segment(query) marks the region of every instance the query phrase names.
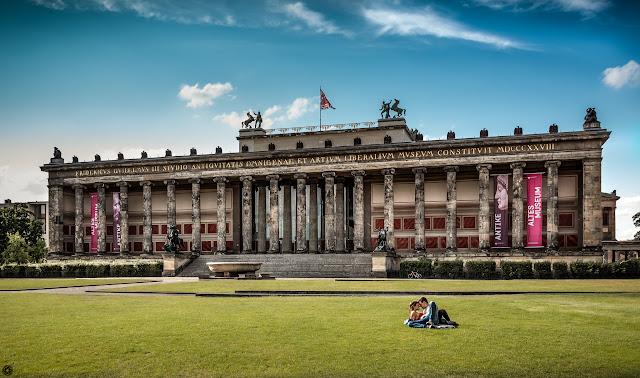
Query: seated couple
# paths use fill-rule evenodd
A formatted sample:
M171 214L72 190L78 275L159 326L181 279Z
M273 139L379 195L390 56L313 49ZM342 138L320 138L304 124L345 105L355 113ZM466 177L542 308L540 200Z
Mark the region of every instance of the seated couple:
M420 328L431 328L440 325L458 326L456 322L450 320L450 319L445 309L439 309L434 301L429 302L424 296L417 301L412 301L409 306L410 316L404 323L411 327Z

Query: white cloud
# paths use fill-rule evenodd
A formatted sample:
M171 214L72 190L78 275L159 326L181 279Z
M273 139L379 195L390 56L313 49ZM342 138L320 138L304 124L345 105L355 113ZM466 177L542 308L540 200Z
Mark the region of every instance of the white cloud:
M268 117L274 114L280 110L281 109L279 106L275 105L273 107L269 108L266 110L264 115L267 117Z
M603 71L603 77L602 81L607 85L616 89L619 89L626 85L633 87L640 86L640 65L632 59L626 65L608 68Z
M311 98L296 98L291 105L287 106L287 120L295 120L301 117L305 114L309 112L319 110L319 105Z
M636 196L630 197L623 197L617 201L616 216L616 238L619 240L626 240L633 239L636 232L640 231L640 229L636 228L633 224L632 216L640 211L640 195Z
M341 34L347 36L351 36L350 32L343 30L334 24L332 21L326 20L323 14L314 11L307 8L305 4L301 2L292 3L286 4L282 7L282 11L289 17L296 20L301 21L311 29L318 33L329 34Z
M364 9L363 14L368 21L380 27L379 33L405 36L418 35L428 35L443 38L459 39L488 44L500 48L514 48L525 49L525 47L519 43L509 39L487 33L472 30L465 26L453 20L448 19L439 15L430 8L427 7L419 11L401 11L385 9Z
M234 112L221 114L214 117L213 120L219 121L227 124L235 129L241 129L242 123L245 119L236 112ZM243 112L244 115L247 112Z
M297 98L290 104L286 106L286 112L283 114L283 106L275 105L266 109L261 115L263 119L262 128L269 129L277 122L294 121L300 118L310 112L319 110L319 106L317 103L317 97L313 98L302 98ZM245 110L240 113L233 111L229 113L223 113L218 115L213 118L214 121L218 121L228 125L235 129L242 129L242 123L249 117L245 116L247 112L254 113L253 109Z
M606 9L611 3L607 0L471 0L477 4L494 9L503 9L515 12L524 12L539 9L547 11L551 11L578 12L584 15L590 15Z
M217 83L213 84L209 83L202 88L200 88L198 83L193 86L183 85L179 93L181 99L189 101L186 107L196 107L208 105L214 105L212 100L233 90L232 84L228 83Z

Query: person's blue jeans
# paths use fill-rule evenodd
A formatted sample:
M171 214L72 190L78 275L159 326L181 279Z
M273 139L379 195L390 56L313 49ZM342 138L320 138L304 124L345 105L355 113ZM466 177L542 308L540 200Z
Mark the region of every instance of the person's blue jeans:
M442 322L442 318L450 322L450 319L445 309L438 309L437 305L432 301L431 301L427 310L427 316L414 322L425 325L429 320L434 324L438 324Z

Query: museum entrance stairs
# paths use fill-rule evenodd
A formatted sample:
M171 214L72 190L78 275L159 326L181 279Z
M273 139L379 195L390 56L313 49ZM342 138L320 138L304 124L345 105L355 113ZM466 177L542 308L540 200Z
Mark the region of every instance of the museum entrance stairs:
M277 278L369 278L372 274L372 258L369 253L361 254L240 254L218 255L201 255L185 268L178 276L196 276L213 274L207 266L207 262L259 262L264 263L258 273L267 274Z

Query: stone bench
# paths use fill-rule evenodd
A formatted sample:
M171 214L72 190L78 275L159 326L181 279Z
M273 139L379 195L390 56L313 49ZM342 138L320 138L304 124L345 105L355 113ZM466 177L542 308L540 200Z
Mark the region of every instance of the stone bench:
M256 273L261 267L263 263L257 262L208 262L207 265L213 274L214 272L215 277L229 277L250 278L254 278L258 275Z

